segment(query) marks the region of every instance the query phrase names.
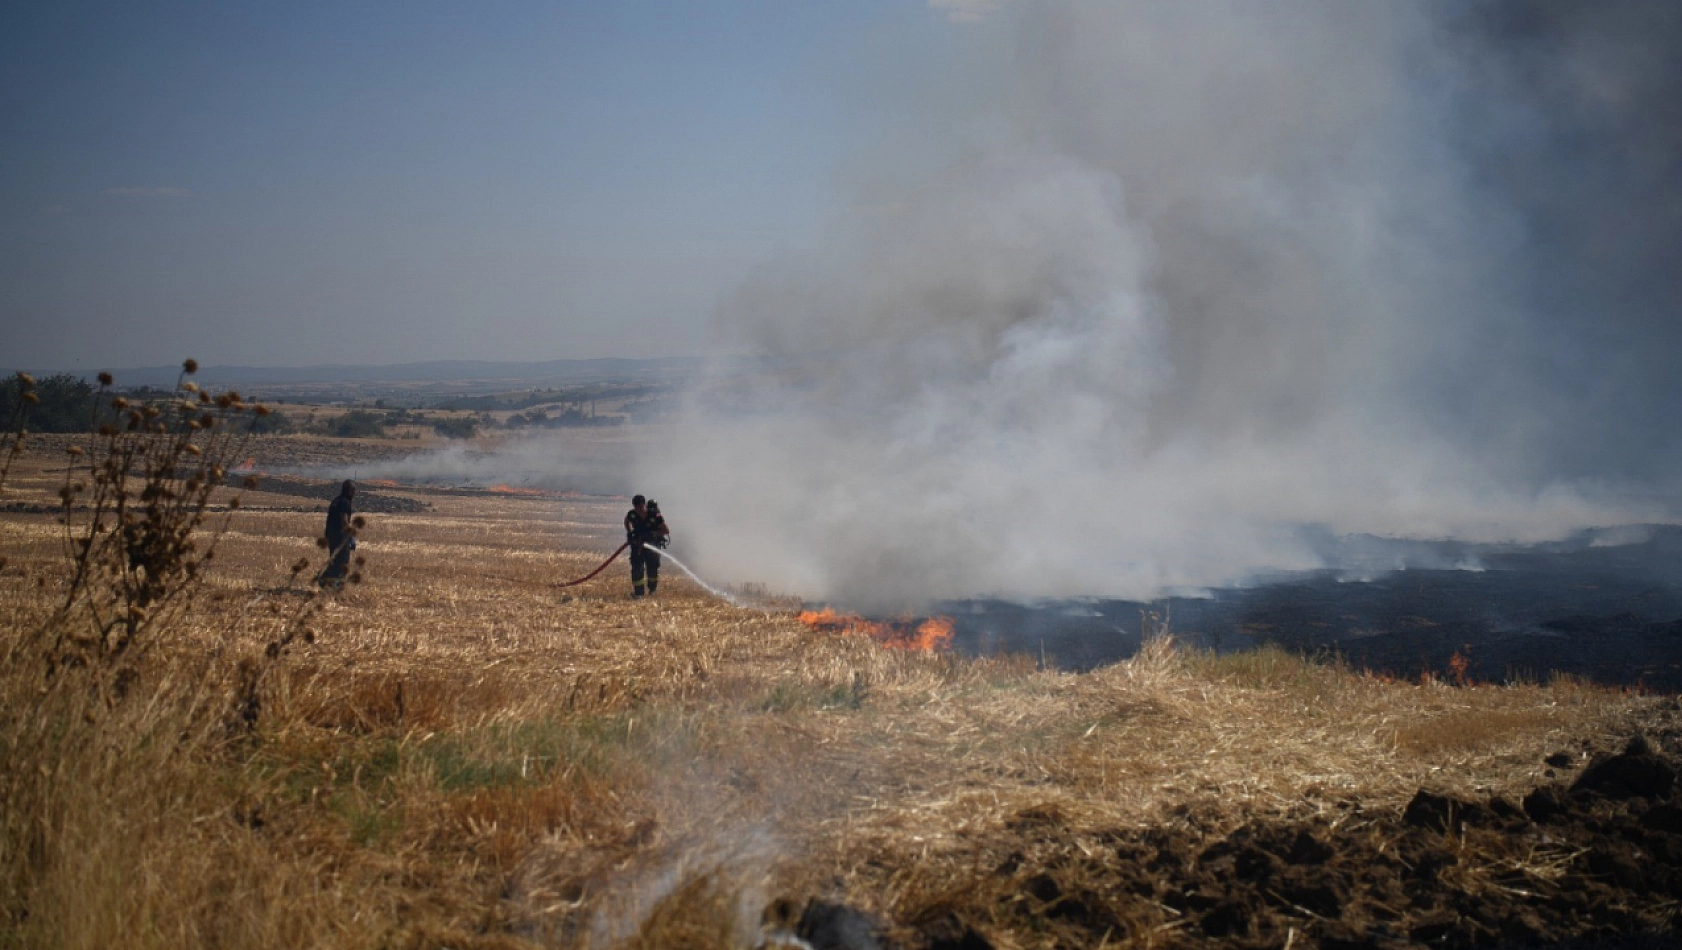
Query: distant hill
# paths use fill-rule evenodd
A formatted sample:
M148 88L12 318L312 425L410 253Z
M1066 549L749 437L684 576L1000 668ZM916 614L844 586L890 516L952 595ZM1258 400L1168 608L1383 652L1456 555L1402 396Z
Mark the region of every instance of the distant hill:
M525 383L546 382L584 383L607 380L666 378L694 371L703 366L700 358L678 357L655 359L606 358L521 362L507 361L450 360L380 365L331 365L291 367L204 366L193 378L201 384L216 387L274 385L379 383L416 383L457 381ZM172 386L180 374L179 365L120 369L111 370L120 386ZM91 379L96 372L75 371L75 375Z

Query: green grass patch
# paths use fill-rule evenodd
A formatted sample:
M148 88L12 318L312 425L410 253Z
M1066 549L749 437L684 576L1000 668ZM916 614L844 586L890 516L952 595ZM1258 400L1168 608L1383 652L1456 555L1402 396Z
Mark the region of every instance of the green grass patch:
M374 804L367 806L352 805L341 801L336 808L344 819L349 829L351 842L358 847L374 847L393 839L402 826L402 814L399 808Z
M762 700L757 704L760 710L766 712L785 712L798 709L837 709L856 710L862 708L869 689L861 682L856 680L849 684L836 684L828 686L780 683Z
M1196 650L1184 652L1183 657L1188 672L1210 679L1245 688L1311 693L1316 695L1335 690L1347 673L1335 657L1313 658L1301 656L1276 645L1267 644L1251 650L1229 653Z
M499 723L418 737L387 734L309 743L290 748L269 748L250 762L256 777L277 780L285 796L297 800L352 791L377 803L395 800L401 786L416 782L430 783L449 793L544 783L561 774L617 781L639 763L659 758L662 748L683 732L673 714L648 711Z

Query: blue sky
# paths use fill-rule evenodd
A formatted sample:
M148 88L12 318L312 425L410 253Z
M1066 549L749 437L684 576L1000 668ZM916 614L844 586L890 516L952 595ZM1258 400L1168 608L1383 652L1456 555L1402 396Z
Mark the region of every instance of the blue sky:
M0 356L8 366L84 368L169 363L189 353L208 363L270 364L681 355L707 349L714 304L760 262L810 242L834 212L851 165L902 116L892 90L936 68L956 35L975 28L920 0L682 2L346 2L325 3L10 3L0 8Z

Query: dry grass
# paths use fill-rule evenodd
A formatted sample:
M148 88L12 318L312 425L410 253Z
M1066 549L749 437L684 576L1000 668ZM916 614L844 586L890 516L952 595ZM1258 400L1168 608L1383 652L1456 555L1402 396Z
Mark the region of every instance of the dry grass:
M1083 675L1034 670L1032 663L907 654L855 638L812 634L786 614L731 609L673 575L656 602L630 602L621 570L566 593L548 584L586 572L613 544L616 502L434 497L427 515L373 517L363 540L370 580L329 602L266 687L256 735L244 738L220 726L234 664L260 651L287 614L286 596L264 593L311 544L320 516L249 492L187 623L147 664L144 687L110 708L64 693L39 703L23 657L8 655L4 689L7 804L0 946L717 947L753 945L772 898L826 896L901 922L951 912L1004 929L1012 925L987 909L1014 900L990 869L1050 834L1075 847L1105 829L1317 813L1349 801L1397 811L1418 788L1518 794L1542 778L1546 754L1612 744L1664 712L1661 701L1568 682L1515 687L1391 683L1272 651L1218 658L1155 642L1135 659ZM0 630L25 631L59 588L57 528L46 514L0 515ZM7 497L30 502L54 485L50 459L20 461ZM1055 945L1054 934L994 930L1000 946ZM1150 942L1123 927L1115 941Z

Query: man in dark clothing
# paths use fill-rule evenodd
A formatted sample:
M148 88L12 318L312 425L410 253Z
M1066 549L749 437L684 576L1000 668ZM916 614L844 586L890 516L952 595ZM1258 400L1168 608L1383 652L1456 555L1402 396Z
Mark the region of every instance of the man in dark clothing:
M633 506L624 519L627 541L630 546L631 575L633 588L632 597L637 598L656 593L661 559L655 548L663 546L668 532L656 506L650 505L642 495L635 495L632 501ZM646 573L646 589L644 578Z
M352 523L353 515L353 500L357 489L352 481L347 480L342 483L340 494L329 506L326 520L325 535L331 560L317 579L323 587L342 587L348 572L352 555L356 545Z

